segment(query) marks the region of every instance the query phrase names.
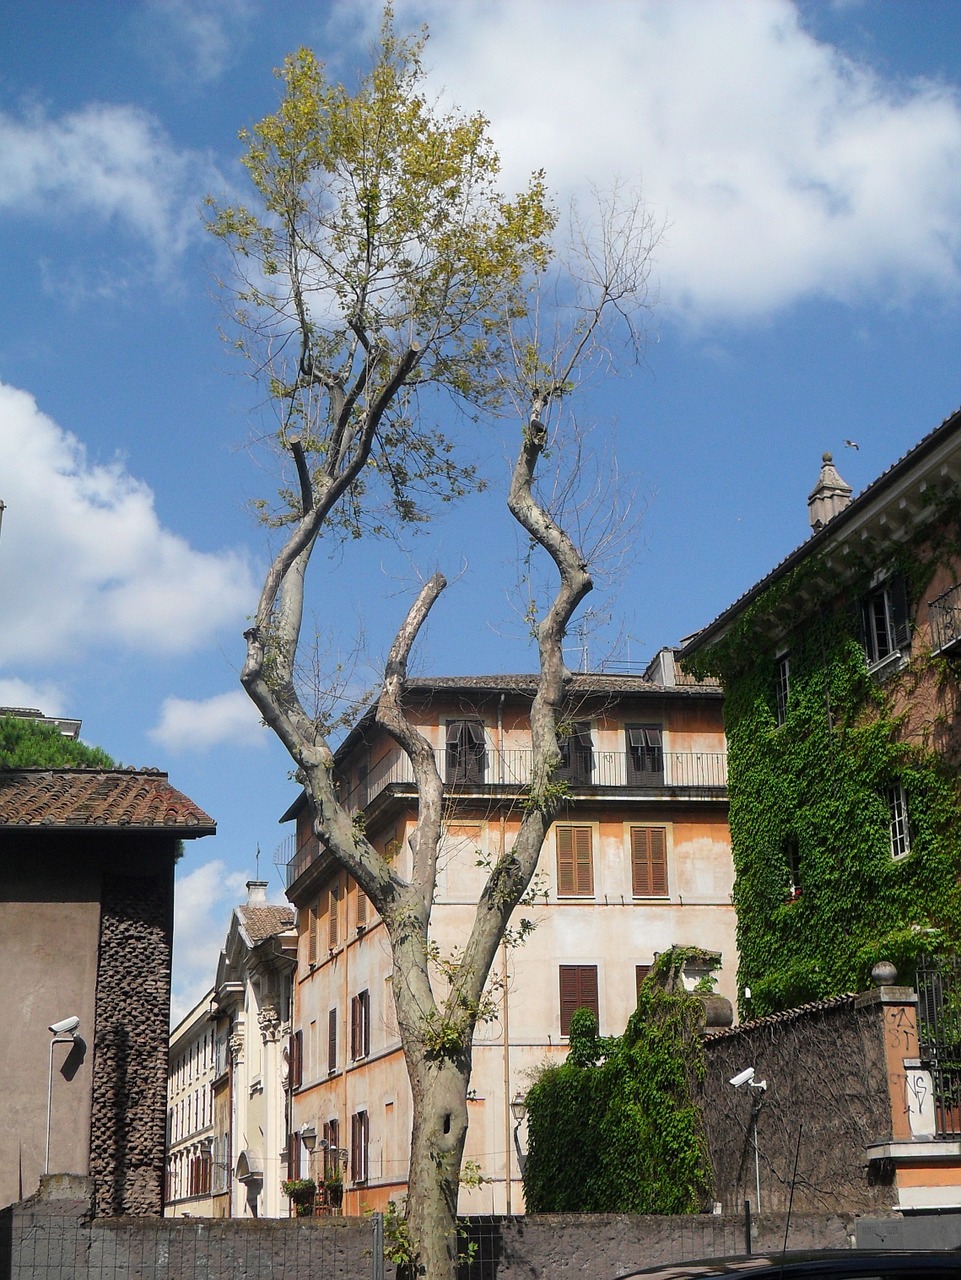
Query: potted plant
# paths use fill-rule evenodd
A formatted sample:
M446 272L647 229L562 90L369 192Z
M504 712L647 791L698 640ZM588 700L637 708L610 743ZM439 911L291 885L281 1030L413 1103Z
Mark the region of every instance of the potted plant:
M288 1196L295 1208L295 1216L312 1216L316 1191L316 1184L313 1178L295 1178L282 1181L282 1192Z

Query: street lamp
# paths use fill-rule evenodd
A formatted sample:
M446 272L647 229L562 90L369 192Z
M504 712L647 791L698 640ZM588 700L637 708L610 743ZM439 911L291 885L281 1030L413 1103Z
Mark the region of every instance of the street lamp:
M54 1023L49 1026L48 1030L54 1035L50 1043L48 1067L48 1089L46 1127L45 1153L43 1173L46 1175L49 1171L49 1159L51 1124L53 1053L55 1044L75 1044L77 1039L77 1031L80 1021L79 1016L73 1015Z

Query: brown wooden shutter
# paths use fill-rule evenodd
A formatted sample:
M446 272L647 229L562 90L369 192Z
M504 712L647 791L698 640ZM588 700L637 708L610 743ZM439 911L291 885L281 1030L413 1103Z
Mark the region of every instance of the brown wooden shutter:
M556 829L558 896L588 896L593 894L592 828L561 826Z
M573 1014L578 1008L589 1008L598 1016L597 966L563 966L559 966L560 999L560 1020L561 1036L569 1035L570 1021Z
M652 969L652 964L639 964L635 966L636 996L639 997L642 984Z
M328 942L328 948L333 949L339 944L339 890L335 887L329 890Z
M366 928L368 916L368 900L366 895L362 889L358 886L357 890L356 911L356 924L358 928Z
M302 1082L303 1036L303 1032L299 1029L291 1035L288 1048L288 1075L291 1090L299 1088Z
M668 897L666 829L659 827L631 827L633 895L639 897Z
M337 1065L337 1033L338 1025L337 1008L329 1009L328 1020L328 1072L335 1072Z
M317 961L317 905L313 904L307 912L307 961L308 965L314 965Z

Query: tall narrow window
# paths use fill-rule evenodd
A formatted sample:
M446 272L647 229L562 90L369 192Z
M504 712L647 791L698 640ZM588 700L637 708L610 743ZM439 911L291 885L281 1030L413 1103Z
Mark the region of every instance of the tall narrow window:
M340 1155L339 1120L331 1119L323 1123L323 1138L325 1143L324 1152L324 1179L328 1179L334 1172L340 1170Z
M446 731L446 781L450 784L480 784L484 782L486 769L486 742L483 722L477 720L448 721Z
M307 964L311 966L317 962L317 938L316 934L317 924L317 904L312 904L309 910L305 912L306 918L307 952Z
M906 581L902 574L898 574L863 598L861 602L862 637L868 664L878 664L893 654L907 651L910 647L910 618L908 605Z
M335 1073L337 1066L337 1040L338 1016L336 1008L331 1008L328 1014L328 1044L327 1065L328 1073Z
M558 745L561 755L561 762L556 772L556 778L574 783L589 784L593 774L594 760L590 726L589 722L578 722L564 727L566 731L558 733Z
M562 1037L569 1034L571 1017L575 1011L581 1008L591 1009L595 1015L599 1015L597 965L561 965L559 970L560 1018L560 1030Z
M557 892L559 897L592 896L594 892L592 846L592 829L588 826L558 826L555 830L557 861Z
M632 880L633 897L669 897L666 827L631 827Z
M356 916L355 923L358 931L362 931L366 928L368 921L368 897L358 885L356 900Z
M355 1182L367 1181L368 1175L369 1118L367 1111L358 1111L351 1117L351 1179Z
M889 811L890 848L892 857L896 859L902 858L910 852L911 841L907 799L903 786L899 781L886 787L885 794Z
M329 892L328 939L328 948L333 949L338 945L340 936L339 925L340 895L338 887L332 887Z
M796 833L791 832L784 839L783 846L785 861L787 866L788 894L791 899L795 899L801 896L801 884L799 842Z
M289 1043L289 1080L291 1089L296 1089L301 1086L303 1073L303 1030L297 1030L291 1035Z
M627 783L637 785L658 785L663 783L664 776L662 734L660 726L652 725L628 725L625 729L627 748Z
M351 1000L351 1056L354 1061L369 1055L370 1047L370 1003L369 990L363 990Z
M652 964L637 964L635 967L635 998L639 998L642 985L652 968Z
M788 654L784 654L777 660L775 672L775 695L777 724L781 726L785 723L787 716L790 680L790 658Z

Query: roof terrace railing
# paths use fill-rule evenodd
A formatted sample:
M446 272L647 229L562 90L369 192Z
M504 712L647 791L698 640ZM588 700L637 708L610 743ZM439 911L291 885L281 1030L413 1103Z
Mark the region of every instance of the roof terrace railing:
M636 789L665 788L722 789L727 787L727 752L693 752L665 751L639 761L631 752L593 751L590 757L577 759L562 776L573 787ZM499 752L488 749L482 762L472 764L469 777L448 777L449 756L446 749L437 749L434 758L442 778L457 788L479 786L494 789L501 787L524 787L530 784L533 752L529 749L516 749ZM348 809L363 809L390 785L414 785L414 776L410 761L398 748L387 753L345 795L343 801Z

